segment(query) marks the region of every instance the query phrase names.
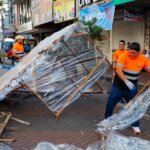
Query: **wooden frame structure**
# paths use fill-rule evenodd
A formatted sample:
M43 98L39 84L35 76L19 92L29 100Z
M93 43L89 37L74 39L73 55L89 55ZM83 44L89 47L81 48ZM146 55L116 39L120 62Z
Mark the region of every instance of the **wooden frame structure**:
M81 37L87 42L91 43L92 47L92 49L87 49L90 51L97 51L97 54L98 52L100 56L92 55L93 57L88 58L90 59L83 60L79 60L81 59L75 56L77 56L74 49L73 49L67 44L66 39L66 35L60 35L59 38L57 38L49 45L47 47L37 51L33 50L34 51L33 53L32 50L26 58L23 58L22 62L15 67L18 67L19 69L19 65L24 69L30 65L32 65L32 67L35 68L34 60L32 63L26 62L28 63L25 63L25 59L27 62L27 58L30 59L32 55L34 57L36 57L36 60L40 55L45 54L53 48L55 44L59 43L63 44L71 56L76 57L77 59L77 60L82 67L86 75L82 82L79 84L74 86L75 88L71 95L67 98L62 108L57 112L53 112L56 117L59 117L60 115L63 111L68 105L71 101L72 98L79 92L81 92L81 89L84 88L87 82L94 74L103 62L108 63L110 67L111 66L110 62L107 59L102 53L99 49L95 42L94 42L86 32L76 32L76 30L74 30L74 31L70 36L70 37L77 38ZM37 90L36 77L36 71L33 69L31 79L32 77L32 89L25 81L21 80L20 83L19 81L20 85L15 91L21 89L19 88L24 88L26 89L34 95L38 97L49 109L48 105L43 98L38 92ZM99 91L92 91L91 90L92 94L103 93L103 89L99 81L95 81L95 79L94 78L95 84ZM89 70L84 64L85 63L94 60L95 64L92 69ZM69 80L73 83L75 82L73 78L72 77L68 77ZM58 56L57 58L58 62L60 59ZM67 72L64 67L64 70L67 75ZM55 64L54 62L53 68L55 68ZM14 77L11 79L13 80L16 78ZM69 30L72 29L71 27ZM34 53L35 52L35 55L35 56L34 55ZM84 94L86 93L81 93Z

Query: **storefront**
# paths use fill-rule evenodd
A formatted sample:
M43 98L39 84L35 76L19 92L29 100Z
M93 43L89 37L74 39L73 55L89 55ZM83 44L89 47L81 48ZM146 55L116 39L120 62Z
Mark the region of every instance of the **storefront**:
M124 10L125 12L125 7L118 9L116 9L114 21L112 33L113 35L112 40L113 38L112 47L113 49L117 49L118 47L118 42L121 40L125 40L126 42L126 46L127 48L127 43L135 42L139 42L141 46L142 50L144 47L144 19L143 21L135 20L125 20L124 13L125 13Z
M126 42L135 42L133 41L139 42L141 46L141 50L144 49L150 50L150 9L149 11L150 5L150 1L144 0L123 0L127 2L122 3L119 5L117 5L117 9L118 8L115 13L115 19L113 29L113 38L112 42L113 41L112 45L113 49L116 49L118 46L118 42L120 39L124 39ZM127 9L130 8L130 12L129 15L131 13L133 14L127 16L130 18L125 18L125 9ZM136 16L138 14L136 14L137 10L140 15ZM117 2L119 0L114 0L114 2ZM132 8L133 11L131 11ZM132 16L131 18L129 17ZM134 17L135 15L135 18L132 17ZM121 2L123 2L122 0Z

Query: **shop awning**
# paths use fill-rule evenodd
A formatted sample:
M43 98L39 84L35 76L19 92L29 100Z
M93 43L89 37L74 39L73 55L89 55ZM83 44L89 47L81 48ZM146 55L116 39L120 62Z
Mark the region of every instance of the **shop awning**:
M114 0L113 3L114 1L114 5L118 5L126 3L136 1L134 0Z

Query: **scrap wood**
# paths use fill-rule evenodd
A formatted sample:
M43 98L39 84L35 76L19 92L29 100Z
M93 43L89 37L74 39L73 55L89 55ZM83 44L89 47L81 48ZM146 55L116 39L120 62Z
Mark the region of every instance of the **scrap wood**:
M22 124L29 126L31 126L31 123L27 122L17 118L13 117L11 117L11 119Z
M0 142L13 142L17 140L14 139L0 139Z
M60 115L71 100L85 85L86 83L89 79L90 77L91 79L91 77L95 72L97 69L102 63L106 58L104 56L104 58L100 60L98 64L96 64L96 66L92 68L92 69L85 79L82 81L79 87L79 88L76 89L73 93L66 101L64 105L60 110L61 111L57 112L54 113L56 117L59 117Z
M0 129L0 137L1 137L5 127L6 127L6 126L12 115L13 114L8 114L6 117L5 121L1 124Z
M5 130L12 131L16 131L19 130L15 127L5 127Z
M8 130L15 131L17 130L17 128L11 127L6 127L6 126L8 123L10 119L25 125L31 126L31 124L30 123L14 117L12 117L12 113L8 112L9 113L1 112L2 116L1 114L1 117L4 116L2 117L6 116L6 118L2 124L0 126L0 137L2 137L2 134L4 130ZM0 142L13 142L17 140L14 139L0 139Z
M31 123L25 121L17 118L15 117L10 116L12 117L9 119L11 119L22 124L26 125L31 126ZM1 112L3 114L7 114L9 113Z
M104 133L102 131L101 133L101 138L102 146L102 150L106 150L106 144L105 146L106 137Z

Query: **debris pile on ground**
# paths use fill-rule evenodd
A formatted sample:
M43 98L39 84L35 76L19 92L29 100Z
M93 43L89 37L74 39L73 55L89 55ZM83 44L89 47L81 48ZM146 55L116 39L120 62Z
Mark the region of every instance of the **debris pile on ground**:
M22 124L30 126L31 124L30 123L19 119L12 116L13 115L9 112L10 113L1 112L0 117L0 142L9 143L16 141L15 139L5 139L3 138L3 134L4 130L14 131L17 130L16 128L12 127L7 127L8 124L10 120L12 120Z
M140 150L144 149L145 150L149 150L150 148L150 143L149 141L145 141L139 138L133 138L135 137L130 138L120 135L112 133L116 130L121 130L125 129L130 126L135 122L143 117L147 110L150 104L150 80L140 91L135 97L135 98L128 103L120 112L100 122L97 126L98 126L96 132L100 133L101 134L102 144L102 150Z
M150 141L147 141L140 138L134 137L127 137L117 133L112 132L111 131L107 137L105 145L106 145L106 146L105 150L150 150Z
M85 150L83 149L70 144L58 144L58 145L48 142L40 142L42 143L38 143L38 144L34 150ZM101 143L99 142L95 142L97 143L94 143L90 145L85 149L87 150L101 150Z

